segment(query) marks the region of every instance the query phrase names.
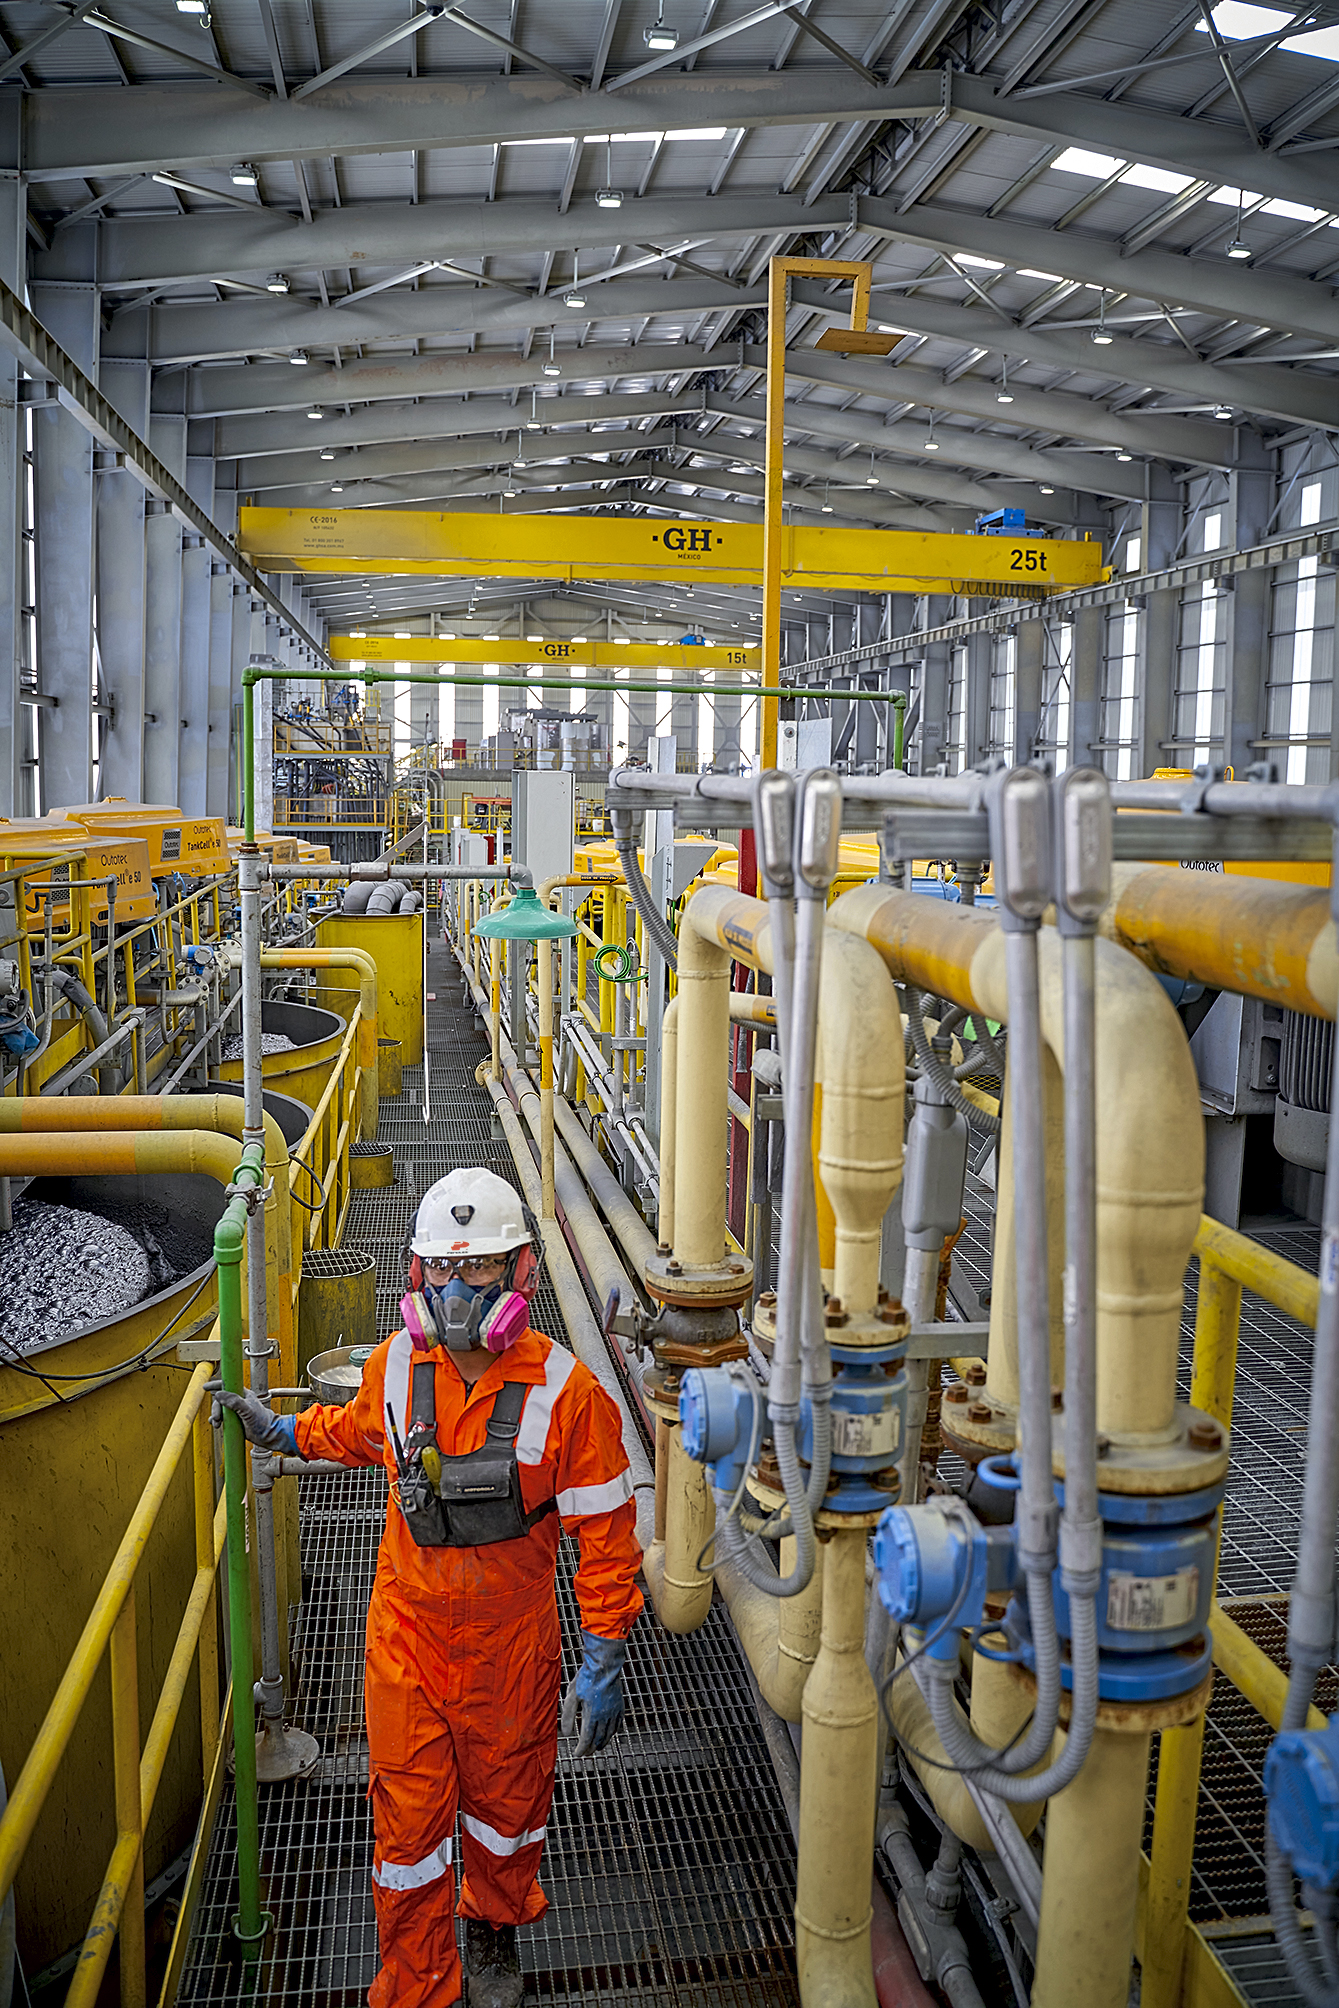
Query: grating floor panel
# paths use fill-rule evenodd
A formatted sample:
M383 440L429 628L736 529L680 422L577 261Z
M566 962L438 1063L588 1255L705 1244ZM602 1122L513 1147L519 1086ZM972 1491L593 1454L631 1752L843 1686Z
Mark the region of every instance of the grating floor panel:
M718 1603L700 1633L680 1639L643 1618L629 1641L625 1728L610 1752L577 1765L562 1742L542 1878L552 1906L544 1920L520 1934L531 1996L556 2008L798 2008L793 1962L794 1849L734 1635ZM370 1887L372 1843L362 1696L363 1627L386 1506L384 1476L371 1471L313 1475L299 1481L304 1597L293 1623L294 1721L321 1741L322 1761L313 1780L265 1790L260 1805L265 1904L275 1920L255 1993L247 1995L228 1951L237 1871L231 1795L224 1792L179 1997L183 2008L218 2008L245 1999L257 2008L357 2008L378 1967ZM472 1076L487 1047L442 969L432 968L439 1001L429 1009L432 1118L423 1122L421 1068L404 1069L402 1096L382 1102L382 1138L396 1144L396 1184L391 1190L354 1194L345 1245L365 1250L376 1260L378 1329L383 1335L397 1325L406 1233L423 1189L455 1164L483 1162L510 1179L515 1171L505 1144L492 1137L487 1105ZM580 1656L575 1543L562 1539L557 1582L565 1680L574 1676ZM535 1322L557 1336L564 1329L550 1284L543 1282Z

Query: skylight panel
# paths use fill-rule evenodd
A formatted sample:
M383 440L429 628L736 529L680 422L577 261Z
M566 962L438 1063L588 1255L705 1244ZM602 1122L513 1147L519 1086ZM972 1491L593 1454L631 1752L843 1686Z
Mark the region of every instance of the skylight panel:
M1252 4L1250 0L1221 0L1212 11L1213 22L1225 40L1241 40L1272 33L1298 17L1293 12ZM1284 40L1279 46L1285 51L1339 63L1339 27L1331 25L1310 30ZM1197 33L1208 33L1202 22L1197 25Z
M1191 185L1193 176L1174 172L1134 162L1121 176L1121 183L1169 194L1178 194Z
M1092 178L1106 179L1124 164L1120 158L1077 147L1069 147L1051 164L1051 170L1077 174Z
M1304 222L1317 222L1327 213L1322 209L1281 199L1272 199L1263 205L1263 213Z
M992 271L999 271L1005 269L1003 262L981 256L959 252L955 252L951 254L954 263L961 265Z
M1244 206L1259 201L1261 192L1241 189L1228 185L1223 185L1210 192L1206 198L1210 202L1235 207L1240 203Z
M1035 268L1018 268L1018 276L1054 283L1064 283L1063 275Z

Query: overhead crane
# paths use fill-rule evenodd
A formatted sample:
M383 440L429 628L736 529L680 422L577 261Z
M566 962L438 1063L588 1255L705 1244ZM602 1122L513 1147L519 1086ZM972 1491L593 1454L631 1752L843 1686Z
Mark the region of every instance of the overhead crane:
M554 580L562 582L652 581L669 583L758 584L763 574L764 526L642 518L485 514L406 510L242 507L239 511L239 543L261 572L410 574ZM787 526L779 531L782 585L837 592L962 594L1031 598L1106 581L1102 547L1097 541Z
M669 668L687 673L718 670L757 671L762 653L756 646L718 646L694 643L664 644L545 640L539 642L447 637L388 637L345 633L329 637L328 654L336 662L485 664L490 667L560 665L566 668L599 668L616 671L637 668Z

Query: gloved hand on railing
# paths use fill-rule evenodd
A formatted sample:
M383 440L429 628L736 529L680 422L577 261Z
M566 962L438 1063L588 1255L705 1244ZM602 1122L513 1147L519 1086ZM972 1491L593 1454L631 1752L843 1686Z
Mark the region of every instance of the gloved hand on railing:
M603 1748L617 1734L624 1712L621 1678L627 1649L625 1641L602 1638L582 1630L584 1661L564 1700L561 1719L562 1734L569 1737L576 1732L579 1705L582 1711L579 1737L574 1755L582 1759Z
M239 1394L220 1389L215 1392L210 1421L216 1427L221 1426L223 1407L237 1414L247 1438L251 1443L275 1456L300 1455L297 1444L294 1417L276 1414L250 1390Z

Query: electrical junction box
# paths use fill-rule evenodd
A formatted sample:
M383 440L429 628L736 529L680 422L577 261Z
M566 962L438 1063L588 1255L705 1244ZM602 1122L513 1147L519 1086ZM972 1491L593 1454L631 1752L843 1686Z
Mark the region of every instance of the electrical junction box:
M450 832L450 863L457 868L477 867L481 870L488 868L488 845L486 837L457 827Z
M528 867L537 886L549 878L572 875L573 866L575 802L575 777L572 772L518 769L513 777L512 860Z

